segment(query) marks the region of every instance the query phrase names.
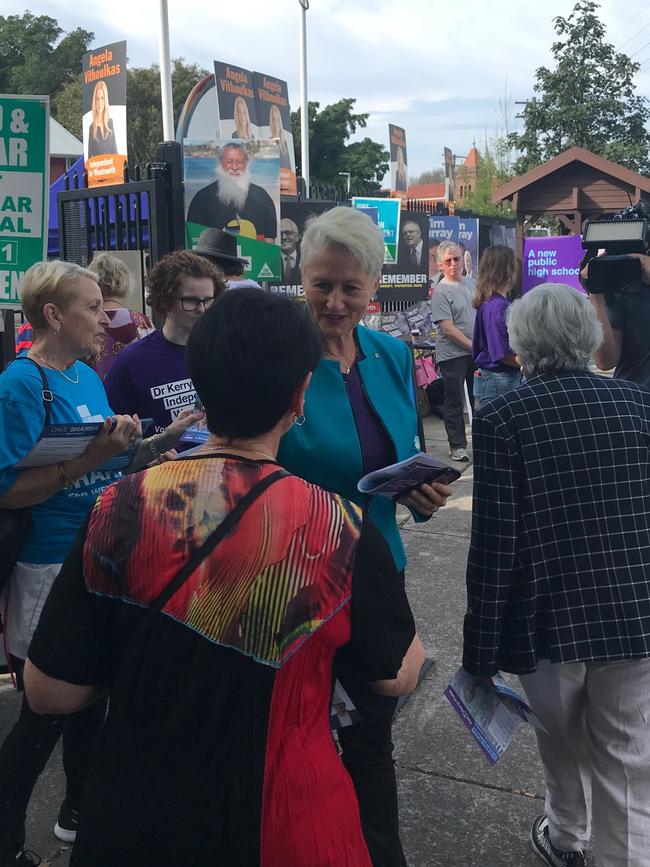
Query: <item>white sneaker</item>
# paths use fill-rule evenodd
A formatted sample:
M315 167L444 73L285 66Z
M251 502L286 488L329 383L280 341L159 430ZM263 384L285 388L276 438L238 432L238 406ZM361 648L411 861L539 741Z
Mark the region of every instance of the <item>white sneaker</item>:
M464 448L449 448L449 454L453 460L461 462L469 462L470 458L467 452Z

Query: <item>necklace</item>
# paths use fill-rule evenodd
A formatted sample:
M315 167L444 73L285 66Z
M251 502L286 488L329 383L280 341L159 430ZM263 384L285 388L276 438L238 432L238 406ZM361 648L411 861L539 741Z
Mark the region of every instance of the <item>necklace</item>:
M76 379L69 377L64 371L54 367L52 363L47 359L35 351L34 351L32 347L31 351L33 355L34 355L56 372L58 372L68 381L73 384L78 384L79 380L79 373L76 367L76 360L72 366L74 369L76 375Z
M276 458L274 456L267 454L255 449L248 449L240 447L234 446L221 445L217 445L212 447L215 451L230 451L234 450L240 452L255 454L259 455L264 458L272 461L276 462Z
M355 347L354 358L350 364L348 364L344 357L330 356L333 360L338 361L341 366L342 371L344 375L349 375L351 371L352 366L357 362L359 355L359 348L355 343Z

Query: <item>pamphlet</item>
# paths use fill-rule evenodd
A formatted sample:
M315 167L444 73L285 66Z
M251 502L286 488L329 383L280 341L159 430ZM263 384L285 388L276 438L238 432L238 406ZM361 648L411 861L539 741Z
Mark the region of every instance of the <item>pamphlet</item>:
M210 436L210 432L207 426L207 419L204 413L203 418L185 430L180 439L180 443L191 445L201 445L207 442ZM203 403L197 395L192 411L205 413ZM184 455L187 455L188 451L184 451Z
M330 713L330 729L335 730L355 724L361 721L361 716L355 705L338 679L335 682L332 698Z
M403 495L423 483L430 483L434 481L450 484L460 478L461 474L458 470L427 454L421 452L405 460L388 466L365 475L359 481L357 487L360 492L395 499Z
M207 442L210 436L210 432L207 427L207 423L205 419L202 419L186 429L181 436L180 442L195 445L201 445Z
M546 732L545 728L529 706L507 683L499 673L492 678L471 676L461 667L445 691L445 696L470 732L491 764L495 764L503 754L511 742L518 723L524 722Z
M97 435L103 426L103 422L72 424L53 424L46 427L30 452L15 465L14 469L23 469L47 466L75 459L82 455L90 443ZM119 471L128 467L141 442L140 437L123 452L115 456L97 469L101 471ZM152 425L152 419L141 420L143 432Z

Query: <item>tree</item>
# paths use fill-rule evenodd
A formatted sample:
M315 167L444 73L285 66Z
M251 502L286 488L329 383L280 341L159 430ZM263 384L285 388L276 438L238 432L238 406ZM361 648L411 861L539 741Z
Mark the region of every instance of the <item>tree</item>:
M26 94L48 94L56 96L68 82L81 74L82 56L93 41L94 34L79 27L61 38L64 31L53 18L44 15L36 17L28 11L21 16L15 15L6 17L0 16L0 92Z
M514 166L515 172L520 174L573 146L580 146L636 171L650 173L649 155L650 135L645 125L650 115L647 99L637 94L633 79L640 66L604 40L605 28L596 13L599 4L590 0L579 0L567 18L555 17L554 26L559 39L551 45L556 68L539 67L536 71L535 96L527 102L523 114L525 128L522 134L512 133L508 142L522 153Z
M498 137L492 141L491 145L486 141L483 152L479 154L477 162L476 182L474 188L470 192L466 193L460 203L462 209L466 209L477 215L511 217L515 216L509 204L500 203L496 205L492 203L492 195L496 187L508 180L508 174L499 165L499 157L506 145L503 137ZM466 166L461 166L458 171L458 182L455 189L468 188L469 175Z
M341 183L340 172L349 172L351 185L380 188L379 179L389 170L389 155L383 146L366 137L362 141L347 144L348 140L360 128L365 128L369 114L354 113L353 108L356 99L344 98L320 110L319 102L310 102L308 107L310 146L310 172L314 179L324 183ZM295 151L298 168L300 164L301 115L299 110L291 114Z
M83 135L82 124L82 77L80 75L67 83L61 91L54 96L51 107L53 117L73 135L81 140Z
M150 67L127 69L127 145L130 164L144 164L154 160L158 146L163 136L160 79L159 67L155 64ZM75 136L82 138L82 80L79 76L67 84L55 98L53 104L53 116ZM208 73L194 64L186 64L182 58L175 58L172 62L172 81L174 120L176 124L187 96L197 82Z
M160 72L157 63L148 67L127 69L127 142L130 164L143 164L154 159L158 145L163 138L160 77ZM186 64L183 58L175 58L172 62L172 83L174 118L176 125L186 99L192 89L208 72L195 64Z
M444 168L436 168L424 172L417 176L409 178L409 185L419 185L437 183L444 183L445 179Z

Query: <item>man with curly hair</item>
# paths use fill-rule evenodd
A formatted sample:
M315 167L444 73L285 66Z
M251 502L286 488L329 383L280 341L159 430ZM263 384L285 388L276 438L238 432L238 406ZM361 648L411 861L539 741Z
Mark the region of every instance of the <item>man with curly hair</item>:
M195 405L196 393L187 370L185 347L193 326L207 308L226 288L218 269L205 258L188 251L179 251L163 257L152 270L147 281L148 296L147 300L155 314L164 320L162 329L156 331L124 350L115 360L104 381L110 404L116 413L135 412L142 418L153 418L156 432L161 432L182 411Z

